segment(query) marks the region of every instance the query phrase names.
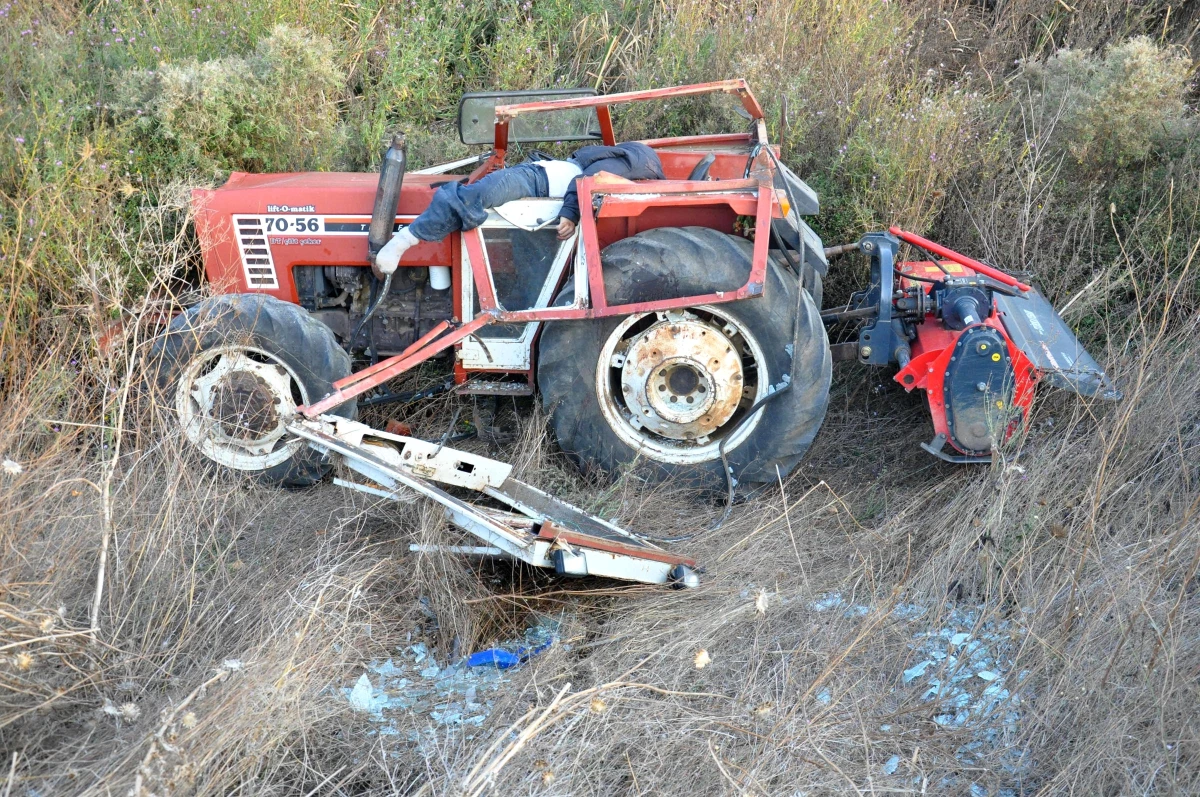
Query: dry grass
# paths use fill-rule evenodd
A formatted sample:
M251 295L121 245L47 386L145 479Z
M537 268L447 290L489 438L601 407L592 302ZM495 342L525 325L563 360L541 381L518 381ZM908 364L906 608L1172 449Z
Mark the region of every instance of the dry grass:
M1128 398L1118 406L1097 406L1047 395L1025 440L988 469L936 465L914 447L926 433L920 407L871 373L843 374L828 423L803 469L739 505L723 530L706 530L718 508L680 491L644 489L630 476L607 488L582 482L552 451L541 417L531 414L510 454L522 476L654 534L695 534L684 546L707 566L704 586L694 593L556 580L517 568L407 551L407 543L457 537L428 506L379 504L332 487L285 493L204 468L141 404L131 404L122 430L46 425L81 413L86 402L37 377L9 395L0 450L24 469L8 476L0 532L4 566L0 738L12 769L10 793L485 793L492 788L553 794L700 793L775 794L902 790L965 794L971 782L993 793L1185 793L1196 789L1197 570L1200 426L1200 360L1187 346L1200 321L1168 310L1179 286L1166 283L1145 293L1146 318L1112 341L1110 355ZM443 657L513 636L537 614L564 616L563 643L517 674L486 725L483 741L464 745L450 729L423 747L377 734L339 695L366 662L411 639L427 640ZM1007 672L1022 672L1020 722L965 767L959 750L976 731L936 724L937 708L899 678L917 659L912 633L972 609L978 629L1001 623L1011 635ZM107 578L94 631L89 617L102 538L111 533ZM867 613L821 610L815 602L834 591ZM901 603L928 609L917 625L890 612ZM118 461L96 456L120 436L126 441ZM29 374L53 373L50 356L30 364ZM432 437L449 419L441 413L424 420ZM110 520L105 520L104 484L111 475ZM897 774L883 775L883 763L898 754ZM399 725L416 729L429 720L416 714ZM695 667L701 648L712 663ZM1021 760L1020 776L1003 769Z

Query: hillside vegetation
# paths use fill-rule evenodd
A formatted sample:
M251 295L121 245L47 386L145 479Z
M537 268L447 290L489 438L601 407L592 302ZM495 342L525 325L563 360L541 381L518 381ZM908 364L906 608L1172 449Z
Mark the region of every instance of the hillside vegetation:
M1200 14L1194 3L1110 0L625 0L230 2L11 0L0 5L0 780L6 795L168 794L560 794L1179 794L1200 792L1200 279L1200 163L1195 76ZM437 511L352 499L330 484L290 494L205 468L182 445L141 380L156 318L203 295L187 192L237 171L372 170L390 133L405 131L415 167L466 155L452 122L462 91L583 85L617 91L745 76L761 101L784 160L820 192L823 210L813 224L830 246L894 222L1011 270L1029 272L1126 392L1122 403L1102 406L1044 391L1028 430L987 468L943 466L917 448L930 434L921 404L879 372L841 367L826 424L801 469L738 506L720 531L707 530L722 509L679 488L587 482L558 456L536 411L522 411L520 442L505 449L525 478L632 527L671 537L709 567L703 588L689 593L555 581L517 569L407 550L451 535ZM415 713L391 736L351 709L342 693L370 663L420 641L441 661L515 635L547 615L561 622L560 643L513 675L482 728L442 727ZM618 136L632 138L740 129L745 123L717 100L670 102L617 116ZM980 698L985 675L947 697L954 669L941 658L910 679L936 637L963 633L978 641L1005 686L1003 705ZM443 402L403 410L421 436L440 437L454 410ZM830 269L827 304L861 286L865 265L848 258Z

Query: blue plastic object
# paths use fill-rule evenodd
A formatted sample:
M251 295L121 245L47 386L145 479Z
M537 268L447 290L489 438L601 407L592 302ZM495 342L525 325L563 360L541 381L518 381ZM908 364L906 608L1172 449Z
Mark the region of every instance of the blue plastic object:
M519 655L502 649L490 649L471 654L466 662L469 667L488 666L493 666L499 669L507 669L519 665L522 660Z
M508 669L519 665L544 651L552 645L555 639L551 637L535 647L528 647L520 646L513 652L499 648L489 649L475 653L467 658L466 663L468 667L487 666L493 666L499 669Z

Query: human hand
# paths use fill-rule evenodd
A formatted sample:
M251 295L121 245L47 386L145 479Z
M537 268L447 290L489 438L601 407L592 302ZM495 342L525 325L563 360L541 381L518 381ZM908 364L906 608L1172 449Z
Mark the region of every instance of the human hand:
M573 235L576 229L576 223L566 218L560 218L559 224L556 226L557 238L560 240L567 240Z

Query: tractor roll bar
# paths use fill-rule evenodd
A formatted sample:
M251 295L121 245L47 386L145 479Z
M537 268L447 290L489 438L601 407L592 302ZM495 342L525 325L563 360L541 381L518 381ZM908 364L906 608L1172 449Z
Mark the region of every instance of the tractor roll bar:
M495 110L497 122L508 121L522 114L552 110L604 106L672 97L693 96L721 92L739 95L744 108L755 119L763 118L764 112L743 78L675 87L581 97L499 106Z
M502 154L507 148L509 122L518 115L554 110L595 107L600 124L604 144L615 145L610 109L611 105L676 97L695 96L714 93L737 94L743 107L756 123L762 123L764 112L743 78L730 80L658 89L653 89L557 100L497 106L495 110L495 125L494 148Z

